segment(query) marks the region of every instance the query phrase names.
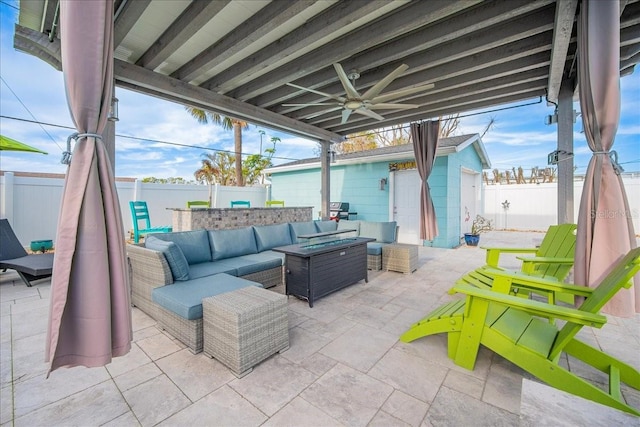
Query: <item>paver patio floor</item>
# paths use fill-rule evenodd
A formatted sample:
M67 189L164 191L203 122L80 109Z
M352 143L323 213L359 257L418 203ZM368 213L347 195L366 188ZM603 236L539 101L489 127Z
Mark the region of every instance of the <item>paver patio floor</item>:
M484 250L462 246L456 249L419 248L419 270L409 275L393 272L369 272L369 283L361 282L317 301L311 309L306 302L289 297L290 349L268 359L239 380L225 366L203 354L193 355L185 346L156 327L156 322L135 307L133 311L134 340L131 352L103 368L77 368L55 370L47 380L44 356L50 285L47 279L28 289L13 271L0 274L0 425L31 426L155 426L445 426L495 426L532 425L531 416L522 417L521 402L523 379L533 379L508 361L482 348L474 372L456 366L447 356L445 336L430 336L408 344L397 341L400 334L434 307L455 297L446 292L463 273L484 264ZM580 337L640 369L640 316L630 319L611 317L602 330L583 329ZM543 233L505 232L495 231L482 235L481 245L529 246L542 240ZM618 418L607 418L609 424L640 423L640 419L620 414ZM640 407L640 393L625 389L625 396L633 406ZM576 414L593 420L585 410L576 408ZM598 406L586 405L587 410L599 412ZM590 378L601 379L590 372L583 373ZM515 259L506 259L507 263L517 265Z

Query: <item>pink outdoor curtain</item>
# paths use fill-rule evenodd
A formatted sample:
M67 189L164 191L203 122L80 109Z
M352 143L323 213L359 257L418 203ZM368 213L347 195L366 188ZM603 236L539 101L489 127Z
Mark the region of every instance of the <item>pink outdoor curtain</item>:
M132 336L130 298L122 222L111 164L101 139L81 134L101 134L105 127L113 90L113 0L72 1L62 0L60 12L60 25L63 71L70 112L79 134L65 181L57 232L52 281L46 356L50 372L62 366L102 366L109 363L113 358L129 353Z
M620 115L619 57L620 45L620 1L584 0L581 5L578 27L578 79L581 110L586 138L593 155L588 166L578 216L578 229L575 259L575 283L591 286L597 285L610 270L613 264L636 246L628 201L618 169L616 156L612 149ZM640 285L637 277L631 290L623 289L603 308L603 312L624 317L632 317L635 312L640 312Z
M411 123L410 129L417 169L422 182L420 197L420 239L425 240L434 240L438 235L438 229L435 209L431 197L430 190L427 180L431 173L434 164L438 142L439 128L439 121L429 121L420 123Z

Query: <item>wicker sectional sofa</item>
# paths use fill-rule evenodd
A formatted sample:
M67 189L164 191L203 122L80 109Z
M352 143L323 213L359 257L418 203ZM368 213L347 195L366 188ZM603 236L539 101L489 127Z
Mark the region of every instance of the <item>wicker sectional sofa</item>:
M355 234L376 238L376 235L361 234L361 230L370 234L377 230L378 237L386 241L390 239L389 233L380 233L383 229L388 230L392 224L394 241L395 237L395 223L369 223L362 221L344 221L338 224L333 221L311 221L305 222L258 226L227 230L200 230L154 234L146 237L144 245L126 245L131 274L132 304L156 320L160 326L186 345L194 354L203 350L203 336L202 299L249 286L272 287L283 283L284 255L270 250L275 247L297 243L299 235L330 231L340 228L357 230ZM378 242L372 242L374 252Z

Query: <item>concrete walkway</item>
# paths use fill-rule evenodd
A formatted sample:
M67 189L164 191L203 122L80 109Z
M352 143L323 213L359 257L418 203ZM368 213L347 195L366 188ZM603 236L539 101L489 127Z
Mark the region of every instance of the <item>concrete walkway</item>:
M134 342L130 353L103 368L76 368L55 370L47 380L44 354L50 284L46 280L28 289L13 272L0 273L0 337L1 363L0 425L31 426L260 426L493 426L536 425L535 416L521 411L522 379L533 379L513 364L482 348L474 372L455 366L447 356L445 336L432 336L407 344L397 341L401 333L440 303L459 297L446 294L456 279L467 271L483 264L484 250L464 246L453 250L420 248L419 270L409 276L393 272L370 272L369 283L361 282L317 301L312 309L296 298L289 298L290 349L267 360L242 379L237 379L226 367L202 354L192 355L182 344L157 328L154 321L139 310L133 309ZM611 318L602 330L583 329L580 336L640 369L640 315L632 319ZM542 233L494 232L482 235L481 245L529 246L543 239ZM640 420L615 411L607 420L607 425L640 425ZM600 414L601 408L588 402L574 411L589 420L589 411ZM625 397L634 407L640 407L640 392L624 389ZM591 379L603 379L579 366L575 367ZM556 420L558 425L572 425L571 421ZM547 407L547 414L553 421L553 407ZM508 264L517 265L514 259L504 259ZM533 391L540 398L540 384Z

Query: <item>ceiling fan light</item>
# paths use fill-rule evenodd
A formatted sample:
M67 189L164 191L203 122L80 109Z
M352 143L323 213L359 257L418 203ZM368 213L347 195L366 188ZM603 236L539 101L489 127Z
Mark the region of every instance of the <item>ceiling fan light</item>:
M360 101L354 100L350 100L345 102L344 107L349 109L354 110L359 108L362 106L362 102Z

